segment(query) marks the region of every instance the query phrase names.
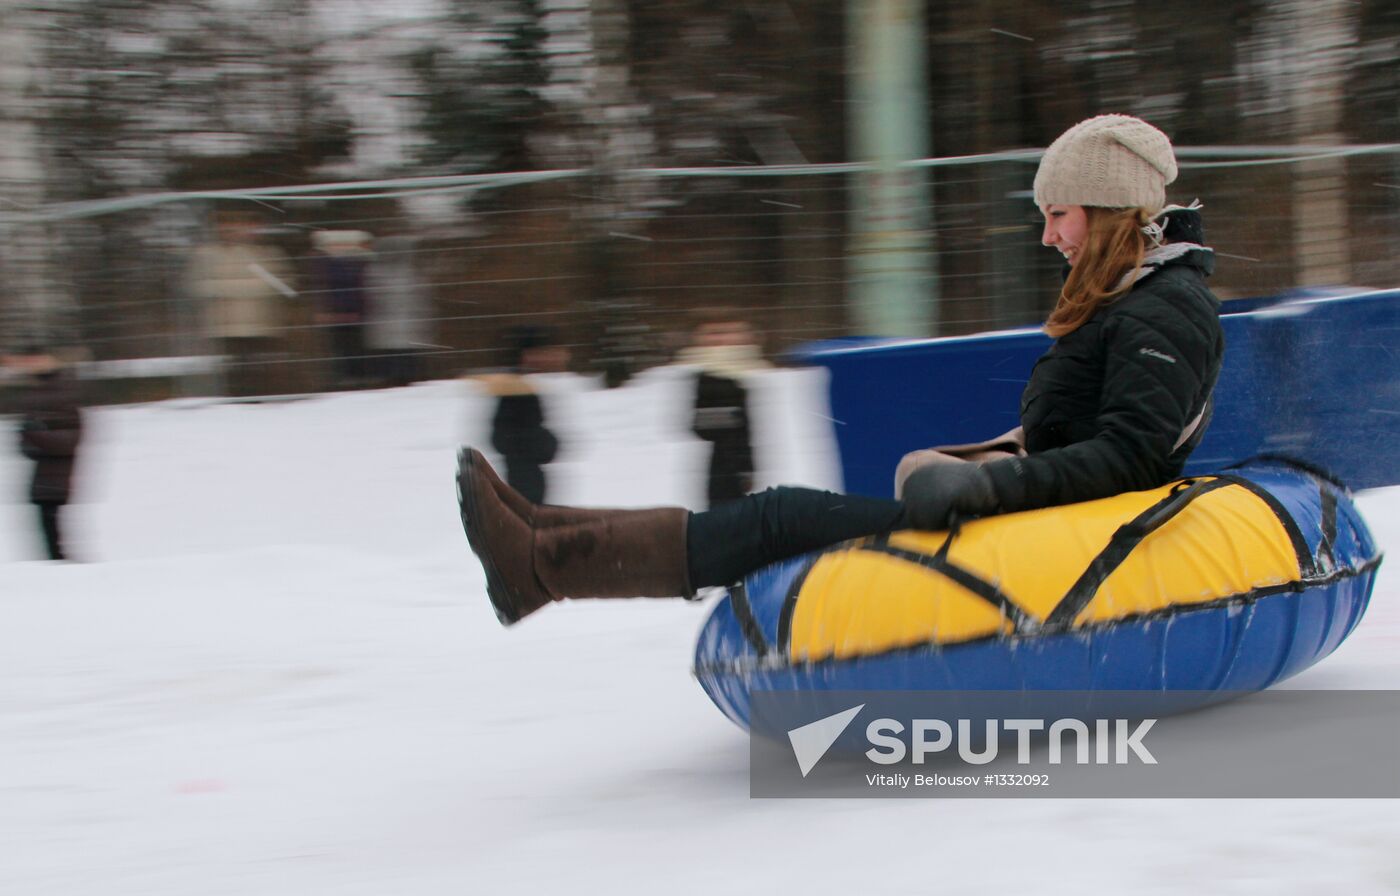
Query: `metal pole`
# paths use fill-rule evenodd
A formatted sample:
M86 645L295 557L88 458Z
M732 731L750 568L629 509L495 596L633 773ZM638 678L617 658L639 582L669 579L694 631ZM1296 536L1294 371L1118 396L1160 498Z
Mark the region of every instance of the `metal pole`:
M873 169L853 175L851 236L849 245L852 318L861 334L920 338L937 331L938 283L932 262L931 207L926 172L906 163L928 156L930 142L926 85L924 0L848 0L848 70L850 154L853 161L871 163Z

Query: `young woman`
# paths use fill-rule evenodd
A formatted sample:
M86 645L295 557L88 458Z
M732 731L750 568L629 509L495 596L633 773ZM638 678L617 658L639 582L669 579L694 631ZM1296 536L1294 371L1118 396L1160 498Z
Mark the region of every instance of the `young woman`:
M1068 266L1066 281L1045 328L1056 341L1032 371L1020 405L1025 452L978 456L980 462L946 463L919 451L901 463L902 499L891 500L787 487L772 489L702 513L682 509L604 510L533 505L501 482L478 452L465 449L459 457L458 488L465 531L486 572L489 597L502 623L510 625L554 600L585 597L690 596L696 588L730 584L768 563L845 540L905 528L944 530L954 519L1041 508L1158 487L1176 476L1205 431L1224 347L1216 299L1204 282L1213 269L1213 252L1203 245L1199 211L1165 205L1165 189L1178 172L1170 140L1153 126L1128 115L1104 115L1079 123L1047 149L1034 180L1035 199L1046 220L1041 242L1060 251Z

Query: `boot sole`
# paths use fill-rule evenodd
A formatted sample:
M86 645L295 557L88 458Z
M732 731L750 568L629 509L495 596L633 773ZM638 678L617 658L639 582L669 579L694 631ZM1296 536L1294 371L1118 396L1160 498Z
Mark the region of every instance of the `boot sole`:
M462 524L471 548L482 564L487 584L487 595L499 622L508 627L518 622L521 617L514 601L509 599L510 591L505 585L488 554L482 550L474 534L474 520L478 518L476 500L472 489L463 485L469 479L476 462L468 449L462 449L458 455L457 490Z

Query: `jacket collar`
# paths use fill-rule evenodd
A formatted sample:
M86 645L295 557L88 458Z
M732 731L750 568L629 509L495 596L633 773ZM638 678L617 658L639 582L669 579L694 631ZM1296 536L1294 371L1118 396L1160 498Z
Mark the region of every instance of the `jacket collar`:
M1160 226L1161 245L1148 248L1142 267L1125 275L1120 287L1135 283L1163 269L1180 265L1193 268L1207 277L1214 273L1215 254L1213 249L1204 243L1204 229L1199 207L1194 204L1190 207L1168 206L1155 220ZM1071 267L1066 263L1061 270L1062 281L1068 278Z
M1157 270L1177 264L1193 267L1205 276L1211 276L1215 266L1214 250L1206 244L1203 222L1198 201L1194 201L1189 207L1168 206L1154 218L1152 229L1148 234L1156 245L1150 248L1144 260L1143 270L1134 280L1139 280Z
M1215 264L1215 254L1212 248L1197 243L1179 242L1169 242L1152 249L1145 254L1142 266L1135 271L1125 274L1120 286L1138 282L1158 271L1172 266L1184 266L1194 268L1204 276L1209 276L1213 273Z

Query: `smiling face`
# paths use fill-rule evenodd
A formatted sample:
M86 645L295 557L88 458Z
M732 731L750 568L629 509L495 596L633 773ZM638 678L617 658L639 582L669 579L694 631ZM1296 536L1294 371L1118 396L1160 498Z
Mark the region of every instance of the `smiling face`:
M1069 265L1074 265L1087 237L1088 229L1088 217L1084 207L1076 205L1050 205L1041 208L1045 221L1042 237L1042 245L1056 248L1062 254Z
M728 347L749 345L755 341L752 331L746 322L739 320L727 320L706 322L697 327L693 339L694 345L709 347Z

